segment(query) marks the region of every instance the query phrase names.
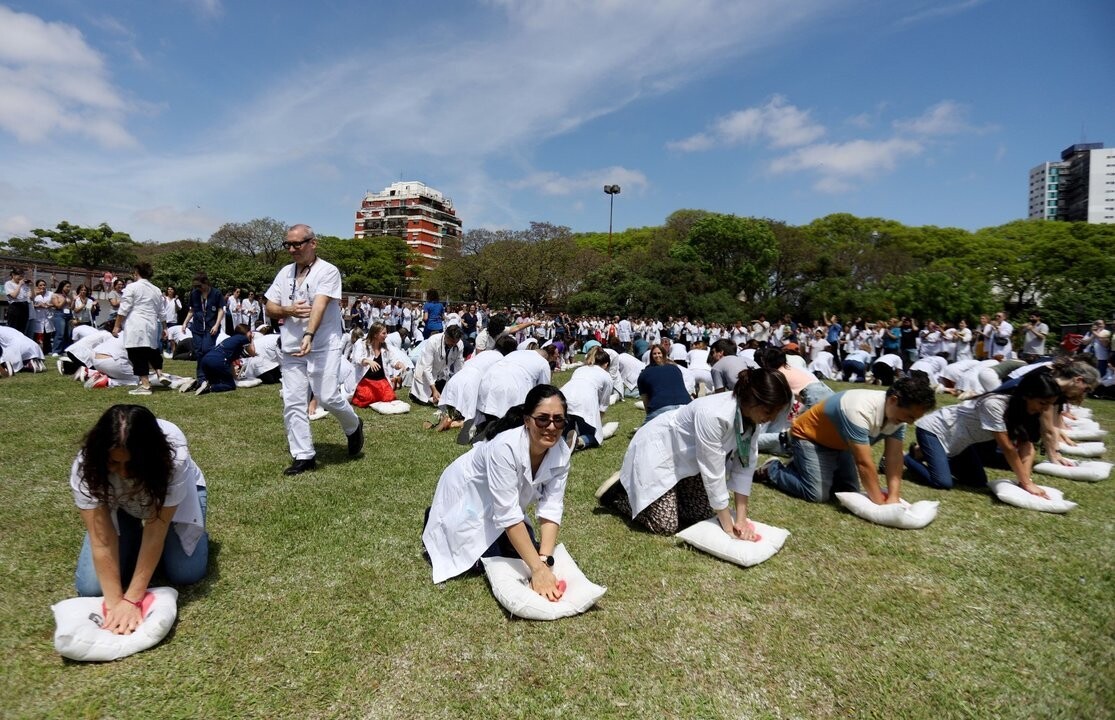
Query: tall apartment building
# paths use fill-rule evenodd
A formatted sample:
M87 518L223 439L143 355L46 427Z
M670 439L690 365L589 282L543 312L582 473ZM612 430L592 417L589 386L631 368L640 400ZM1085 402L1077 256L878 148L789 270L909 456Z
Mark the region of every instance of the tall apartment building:
M395 182L379 193L367 192L356 214L355 233L356 238L391 235L404 239L418 259L416 264L426 269L435 269L447 244L459 242L462 232L462 222L456 215L451 199L420 181Z
M1090 223L1115 223L1115 148L1105 149L1102 143L1083 143L1070 146L1062 152L1060 162L1047 162L1030 170L1028 217Z

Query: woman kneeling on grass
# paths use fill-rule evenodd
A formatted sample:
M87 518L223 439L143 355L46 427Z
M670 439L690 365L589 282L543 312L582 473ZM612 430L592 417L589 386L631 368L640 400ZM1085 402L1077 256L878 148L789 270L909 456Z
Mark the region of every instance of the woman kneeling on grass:
M753 369L741 372L732 393L720 393L699 398L678 409L663 413L638 429L629 446L618 478L614 476L597 490L597 498L657 534L675 534L679 529L716 515L724 532L743 541L755 539L747 518L750 489L758 458L757 426L770 422L791 402L792 395L785 377L775 370ZM736 510L734 520L729 510L729 489L735 494Z
M903 465L903 444L906 423L913 422L934 408L936 400L927 378L922 372L898 380L885 392L873 390L849 390L832 395L796 419L791 429L791 445L792 461L787 466L774 459L759 469L757 480L768 482L789 495L813 502L827 502L835 491L859 491L861 481L868 497L876 504L898 503ZM885 437L884 465L887 488L885 492L880 487L878 471L872 455L871 445Z
M905 464L920 481L939 489L951 489L955 482L981 487L987 484L986 463L997 467L1004 460L1015 476L1019 485L1032 494L1045 497L1045 492L1032 481L1031 473L1035 455L1034 442L1040 436L1041 415L1054 406L1062 392L1048 369L1044 368L1025 374L1014 389L986 393L958 404L942 408L916 421L916 442L905 457ZM1002 461L995 457L997 447L1002 453Z
M561 437L567 422L565 396L553 385L539 385L530 390L523 405L513 406L502 419L491 423L484 429L484 439L447 467L439 480L423 533L423 542L433 568L433 582L439 583L477 567L480 557L520 557L531 570L531 588L552 601L563 595L551 570L563 508L563 498L569 472L571 448ZM527 507L536 501L540 527L540 543L526 516Z
M172 585L193 584L206 576L209 538L205 530L206 498L205 479L189 453L184 435L175 424L156 418L145 406L120 404L110 407L90 430L72 467L70 485L87 530L78 560L75 585L79 596L104 596L106 615L102 628L118 634L131 634L142 621L142 606L151 578L158 569Z

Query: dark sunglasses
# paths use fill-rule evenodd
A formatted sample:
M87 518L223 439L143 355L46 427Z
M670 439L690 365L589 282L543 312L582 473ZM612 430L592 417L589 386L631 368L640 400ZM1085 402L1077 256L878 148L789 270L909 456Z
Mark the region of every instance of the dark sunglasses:
M558 429L563 428L567 423L567 418L564 416L550 416L543 415L539 416L528 416L538 428L545 429L551 425L551 424Z
M307 240L297 241L284 241L281 246L285 249L299 249L311 240L308 239Z

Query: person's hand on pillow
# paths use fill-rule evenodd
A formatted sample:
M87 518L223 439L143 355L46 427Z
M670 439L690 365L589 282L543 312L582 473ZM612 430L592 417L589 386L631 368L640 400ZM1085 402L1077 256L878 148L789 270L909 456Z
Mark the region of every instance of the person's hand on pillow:
M1030 493L1036 496L1048 499L1047 493L1039 486L1032 482L1032 480L1020 481L1021 487Z
M531 583L531 587L535 592L551 601L555 601L561 598L562 592L552 571L546 564L542 563L538 568L532 570Z
M112 608L108 608L102 628L118 635L128 635L133 633L143 621L142 612L138 606L121 597Z

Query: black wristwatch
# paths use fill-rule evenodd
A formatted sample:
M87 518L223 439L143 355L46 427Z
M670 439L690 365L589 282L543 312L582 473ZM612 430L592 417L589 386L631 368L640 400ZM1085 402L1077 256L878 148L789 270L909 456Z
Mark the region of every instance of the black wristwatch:
M548 567L554 567L554 557L550 555L541 555L540 553L539 557L546 565Z

